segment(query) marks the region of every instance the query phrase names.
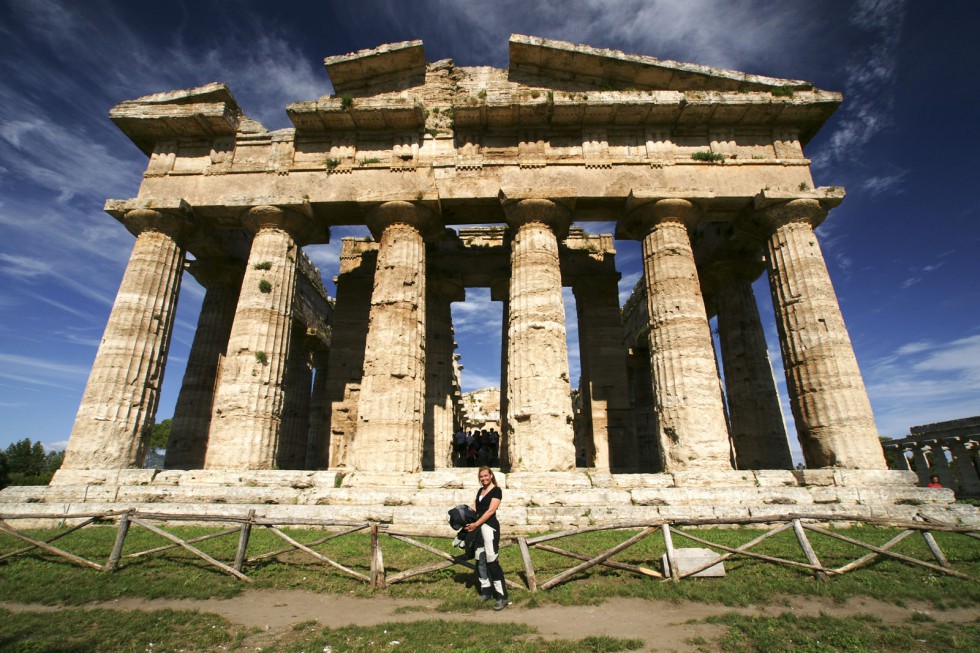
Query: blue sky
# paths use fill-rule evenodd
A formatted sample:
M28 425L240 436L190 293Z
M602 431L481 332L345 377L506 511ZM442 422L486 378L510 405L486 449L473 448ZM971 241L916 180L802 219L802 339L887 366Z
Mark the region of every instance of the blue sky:
M147 158L108 120L108 109L120 100L215 81L227 82L247 114L272 129L290 126L283 106L332 92L322 58L396 41L422 38L429 61L450 57L459 65L507 66L507 38L515 32L771 76L808 80L820 88L843 92L846 102L807 148L817 185L845 185L849 196L818 231L883 436L902 436L910 425L980 414L980 230L978 90L980 8L974 2L832 1L545 1L455 2L450 0L329 2L121 1L0 0L0 448L25 437L63 448L133 242L132 235L101 210L105 199L135 197ZM466 390L499 383L499 307L482 291L468 290L467 303L453 305ZM191 278L185 277L158 419L171 416L203 292ZM617 241L624 298L640 275L638 244ZM337 229L332 244L310 249L332 294L340 237L350 232ZM765 280L755 284L781 390L785 389ZM578 379L574 323L570 323L572 379Z

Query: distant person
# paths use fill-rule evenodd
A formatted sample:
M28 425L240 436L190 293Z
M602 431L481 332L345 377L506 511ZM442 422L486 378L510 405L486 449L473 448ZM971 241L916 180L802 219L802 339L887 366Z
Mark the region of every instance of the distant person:
M928 488L938 488L940 489L944 487L941 483L938 475L933 475L929 477L929 481L926 486Z

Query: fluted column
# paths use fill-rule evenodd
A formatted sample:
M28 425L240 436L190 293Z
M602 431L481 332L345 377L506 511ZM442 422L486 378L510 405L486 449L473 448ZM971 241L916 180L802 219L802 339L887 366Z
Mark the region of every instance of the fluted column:
M507 382L509 375L508 353L509 347L508 335L509 331L509 279L501 279L491 283L491 301L502 301L501 355L500 360L500 375L499 417L500 421L499 442L499 456L500 468L506 470L510 469L509 453L512 436L510 425L507 417L508 411L507 397L509 392Z
M452 466L453 411L453 360L455 343L450 302L465 300L464 288L458 280L440 279L427 281L425 369L426 402L424 420L423 467L427 469L444 469Z
M423 234L432 228L435 216L425 208L405 201L391 201L374 208L369 215L368 224L379 243L364 361L364 371L360 392L357 431L353 445L356 470L417 473L421 468L425 396L426 278L426 254Z
M502 199L508 223L512 231L511 252L511 279L509 291L507 388L508 396L509 462L513 471L569 470L574 468L573 416L571 400L563 298L557 234L564 236L570 222L570 207L548 199Z
M313 380L312 353L301 329L294 327L283 379L284 396L280 434L280 444L277 456L279 469L305 469L309 435L311 389Z
M952 458L960 479L960 489L963 496L975 497L980 495L980 480L977 470L972 461L973 453L961 440L954 440L950 442L950 450Z
M769 278L791 406L805 459L809 467L836 467L866 469L887 469L871 407L831 280L812 225L823 217L825 211L816 199L794 199L763 208L761 215L772 225L773 231L767 242Z
M200 469L204 463L215 389L215 383L220 359L224 356L234 318L244 270L242 264L227 260L197 260L188 269L206 290L180 391L175 407L169 440L167 445L165 463L166 469Z
M246 212L243 222L254 234L225 358L220 368L205 462L205 469L272 469L277 463L283 402L283 376L290 345L299 247L297 240L305 226L301 216L286 209L270 206L257 206Z
M717 309L718 328L728 405L732 442L737 469L791 469L793 464L779 397L759 312L751 284L751 272L759 273L761 266L750 270L741 265L730 264L712 272L721 278L714 293L714 303Z
M325 452L327 459L321 458L320 465L336 469L350 469L353 465L353 443L356 435L358 410L371 305L371 295L377 256L377 249L361 251L365 244L346 238L342 242L339 274L335 279L337 291L334 314L330 357L327 369L327 390L329 417L329 431L328 448Z
M631 197L626 218L628 230L642 238L644 269L650 325L650 350L662 471L667 472L695 469L731 469L729 439L712 341L688 230L698 220L698 211L690 201L680 199L638 200Z
M618 275L603 277L582 277L573 283L578 317L580 355L583 383L583 410L588 412L591 421L594 452L593 466L599 469L635 469L637 452L631 417L626 367L626 352L623 340L623 327L618 296Z
M329 466L330 424L329 420L328 379L327 369L330 351L314 351L313 356L314 379L311 393L308 444L305 465L305 469L325 469Z
M132 230L139 232L104 332L79 408L66 450L63 469L110 469L142 466L149 433L153 426L167 358L185 254L178 241L184 218L176 214L139 208L126 214L125 219Z
M946 457L945 451L941 443L937 442L931 445L932 455L932 459L936 475L939 476L940 482L944 487L955 490L957 486L950 467L949 462Z

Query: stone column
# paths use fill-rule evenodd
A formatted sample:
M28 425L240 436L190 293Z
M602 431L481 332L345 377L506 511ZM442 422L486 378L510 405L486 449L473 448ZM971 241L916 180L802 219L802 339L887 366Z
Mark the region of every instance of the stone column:
M257 206L247 211L243 219L244 225L255 232L225 357L220 369L204 468L222 470L272 469L277 463L283 402L283 376L290 346L299 246L297 240L305 226L300 214L275 206Z
M631 196L626 217L628 231L642 238L644 269L650 325L650 350L662 471L667 472L698 469L731 469L729 439L711 334L702 296L688 230L699 219L699 212L691 202L681 199L637 200Z
M953 462L958 472L960 480L960 489L963 496L975 497L980 495L980 478L972 461L973 454L961 440L954 440L950 442L950 451L952 455Z
M507 391L508 395L509 459L512 471L572 470L575 464L572 411L561 274L557 238L564 237L570 223L570 206L548 199L508 199L501 196L511 234L511 279L509 291Z
M789 395L798 434L808 467L837 467L861 469L887 469L871 407L839 306L813 227L826 213L816 199L794 199L763 208L762 215L774 229L767 243L769 278Z
M177 214L147 209L139 209L128 212L124 220L138 235L105 329L65 452L63 469L117 469L143 466L149 433L153 426L166 363L185 255L178 242L184 219Z
M941 443L937 442L931 445L932 454L932 461L941 484L945 487L951 489L958 489L948 461L946 457L945 450Z
M426 312L425 367L426 400L424 420L423 469L444 469L452 466L453 413L453 360L455 345L450 302L465 300L465 291L460 281L445 279L429 280L427 282Z
M309 439L311 388L313 380L312 353L302 328L294 326L283 378L283 406L280 430L280 444L277 455L278 469L304 469Z
M339 275L335 279L337 289L331 343L331 354L327 370L327 392L329 407L329 449L325 452L328 456L327 461L321 458L320 465L338 469L349 469L353 464L352 444L357 430L357 417L371 304L371 295L377 256L377 250L357 251L368 244L345 237L342 244Z
M166 451L165 465L167 469L200 469L204 465L218 366L225 353L235 314L244 269L242 263L226 260L197 260L187 269L206 290L174 413L170 436Z
M426 257L424 236L435 222L433 214L425 208L405 201L391 201L374 208L368 216L368 225L380 243L371 299L371 310L365 349L364 370L360 391L357 431L354 443L354 460L357 471L416 472L421 469L425 396L426 278Z
M927 484L932 473L930 461L926 457L925 452L921 446L915 446L912 450L915 471L919 479L920 485L924 486Z
M764 332L751 283L751 272L758 273L759 269L750 270L733 263L713 272L723 279L714 295L714 303L717 309L718 329L727 396L732 440L737 468L750 470L765 469L792 469L793 465L786 429Z
M510 316L509 303L509 278L491 282L491 301L502 301L501 358L500 367L501 373L500 382L499 415L500 419L499 442L499 460L501 469L510 469L510 461L509 454L512 437L510 425L507 417L508 411L508 404L507 399L509 391L507 383L509 376L508 354L509 346L508 340Z
M895 451L896 469L904 471L913 471L909 460L905 453L905 449L895 447Z
M618 296L618 276L577 278L573 284L578 315L580 356L583 373L583 400L588 402L582 409L590 414L594 449L593 465L598 469L620 469L635 468L637 452L631 417L626 366L626 351L623 340L623 328Z
M628 355L628 377L630 385L630 394L632 407L631 416L636 436L636 445L637 455L635 463L629 466L629 471L638 472L662 472L657 433L657 418L655 408L655 399L653 394L654 384L651 369L651 355L646 346L641 349L631 349Z
M314 378L311 398L308 443L305 466L306 469L326 469L329 464L330 431L327 369L329 358L329 351L314 351L313 356Z

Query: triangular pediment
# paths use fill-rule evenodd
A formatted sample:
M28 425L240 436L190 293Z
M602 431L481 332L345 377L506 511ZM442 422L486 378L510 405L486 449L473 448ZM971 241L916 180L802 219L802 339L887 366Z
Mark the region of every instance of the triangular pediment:
M770 91L775 88L809 90L813 85L801 80L781 79L639 55L626 54L620 51L596 48L567 42L515 34L511 36L509 43L510 58L509 75L512 81L533 85L553 86L557 88L577 90L617 90L630 89L646 91L670 90L675 91Z

